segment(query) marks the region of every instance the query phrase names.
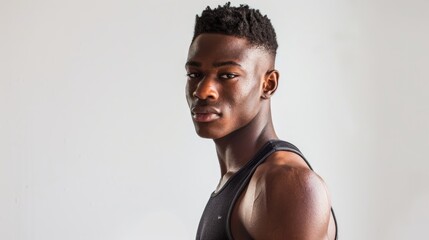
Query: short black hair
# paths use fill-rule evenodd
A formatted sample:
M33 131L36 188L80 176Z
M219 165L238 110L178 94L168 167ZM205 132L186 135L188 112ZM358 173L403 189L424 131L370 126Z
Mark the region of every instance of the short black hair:
M196 20L194 34L192 41L193 42L197 36L203 33L216 33L234 36L247 39L249 43L255 46L264 48L275 56L278 46L276 38L276 34L270 20L266 15L262 15L257 9L252 9L247 5L241 5L238 7L232 7L229 1L223 6L219 6L216 8L212 9L208 6L201 14L201 16L196 15Z

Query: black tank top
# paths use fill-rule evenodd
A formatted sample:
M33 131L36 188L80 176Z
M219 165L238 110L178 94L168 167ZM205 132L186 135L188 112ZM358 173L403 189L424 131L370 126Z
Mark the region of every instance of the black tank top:
M271 154L276 151L289 151L298 154L306 163L311 170L313 170L298 148L292 144L284 141L276 140L271 140L264 145L250 161L230 178L218 192L214 192L212 193L201 217L197 232L196 240L233 240L230 228L230 219L233 208L236 201L240 196L245 187L247 186L256 168ZM338 239L337 232L337 222L332 208L331 208L336 230L335 235L335 239Z

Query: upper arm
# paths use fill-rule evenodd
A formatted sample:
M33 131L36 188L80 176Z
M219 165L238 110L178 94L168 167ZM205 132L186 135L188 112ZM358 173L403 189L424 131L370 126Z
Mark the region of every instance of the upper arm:
M313 240L326 239L327 235L330 216L330 203L324 182L318 175L309 169L283 166L267 167L261 168L250 188L252 198L250 202L251 211L246 211L247 213L243 220L243 224L253 239L297 239L302 240L309 239Z

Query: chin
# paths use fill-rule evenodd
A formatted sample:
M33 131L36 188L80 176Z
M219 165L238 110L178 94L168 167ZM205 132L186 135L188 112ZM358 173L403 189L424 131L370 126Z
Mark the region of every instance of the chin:
M211 139L216 139L224 137L226 135L219 129L213 128L195 125L195 130L198 136L202 138Z
M213 132L202 131L196 130L197 135L202 138L211 139L217 139L222 137L223 136L217 133Z

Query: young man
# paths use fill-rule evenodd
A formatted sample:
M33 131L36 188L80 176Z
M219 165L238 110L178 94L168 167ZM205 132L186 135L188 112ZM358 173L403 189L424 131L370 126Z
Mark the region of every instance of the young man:
M275 60L277 45L275 32L268 18L259 12L244 5L233 7L228 3L215 9L206 8L196 19L194 36L189 49L186 65L187 74L186 95L197 134L204 138L210 138L214 140L221 170L221 178L219 184L207 203L198 228L197 239L205 240L242 239L271 240L277 239L312 240L336 240L336 223L325 184L321 178L313 171L297 148L291 144L278 139L272 124L270 108L270 98L277 89L280 74L275 68Z

